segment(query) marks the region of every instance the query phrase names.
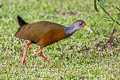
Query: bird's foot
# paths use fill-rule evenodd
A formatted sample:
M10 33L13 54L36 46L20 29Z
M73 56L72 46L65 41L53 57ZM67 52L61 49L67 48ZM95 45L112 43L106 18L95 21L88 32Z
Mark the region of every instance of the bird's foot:
M42 50L40 50L38 54L43 58L44 58L44 60L48 62L49 65L50 61L42 54Z
M27 43L25 49L22 60L22 64L24 65L25 59L27 54L27 50L28 48L31 44L32 43L28 43L28 45Z
M25 60L26 59L22 58L22 64L24 65Z

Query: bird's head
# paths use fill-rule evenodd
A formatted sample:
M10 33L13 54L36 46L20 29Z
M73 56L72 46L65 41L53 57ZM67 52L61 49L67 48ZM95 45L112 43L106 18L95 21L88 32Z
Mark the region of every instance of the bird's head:
M71 26L75 27L74 28L74 30L85 29L85 31L88 27L84 21L82 20L78 20L74 22Z

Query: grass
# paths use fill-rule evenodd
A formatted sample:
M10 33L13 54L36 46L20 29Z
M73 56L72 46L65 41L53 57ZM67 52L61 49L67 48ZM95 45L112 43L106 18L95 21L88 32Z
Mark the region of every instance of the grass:
M77 80L118 80L120 79L120 35L120 29L119 25L116 24L111 21L104 13L101 9L99 13L94 10L93 1L89 0L71 0L73 1L67 0L0 0L0 6L1 4L0 13L0 80L54 80L59 79L68 80L72 79ZM42 59L37 53L39 49L39 47L35 45L31 45L28 52L26 62L24 66L21 64L21 60L24 50L25 44L29 41L22 41L14 36L17 30L18 26L16 16L19 15L25 19L23 20L25 20L30 23L44 20L54 22L68 26L74 22L75 21L81 19L85 21L93 31L93 34L88 31L86 31L82 30L78 31L70 37L66 39L60 41L43 49L43 52L46 57L50 60L50 64L49 64ZM119 9L120 7L120 1L118 0L107 0L105 3L105 7L106 9L115 19L120 21L119 17L120 11L118 11L115 7L116 5ZM114 43L111 47L108 42L109 38L110 31L115 27L117 31L115 32L114 37Z

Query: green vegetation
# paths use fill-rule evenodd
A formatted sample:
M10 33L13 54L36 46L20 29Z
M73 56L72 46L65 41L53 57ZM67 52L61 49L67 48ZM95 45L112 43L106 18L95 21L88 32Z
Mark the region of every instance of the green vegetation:
M0 80L39 80L37 79L42 80L42 79L47 80L52 80L59 79L68 80L72 79L77 80L77 79L86 80L120 80L120 26L114 23L109 18L100 8L99 11L100 12L96 12L94 8L94 0L39 0L0 0ZM23 66L21 62L22 57L24 50L25 44L29 41L24 41L17 38L15 36L18 26L16 16L19 15L25 19L23 20L25 20L30 23L44 20L54 22L68 26L71 24L76 20L77 20L81 19L85 21L93 31L91 34L89 31L82 30L78 31L70 37L66 39L60 41L43 49L43 52L46 57L50 60L50 64L49 64L41 57L37 54L39 49L39 46L35 45L31 45L28 51L28 52L25 65ZM120 11L116 7L120 8L120 0L106 0L105 4L104 5L106 9L113 18L120 22ZM109 45L108 41L109 39L110 34L111 30L115 27L116 29L116 33L115 31L113 45Z

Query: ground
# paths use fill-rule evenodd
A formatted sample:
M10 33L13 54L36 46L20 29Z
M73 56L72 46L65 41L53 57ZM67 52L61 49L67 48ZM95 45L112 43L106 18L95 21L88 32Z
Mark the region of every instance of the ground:
M99 8L99 12L95 12L93 0L38 0L0 0L0 80L44 80L54 80L59 79L68 80L72 79L77 80L81 79L82 80L120 80L120 26L115 23L102 11L100 7L97 8ZM50 64L49 64L41 57L37 54L39 50L39 46L35 45L31 45L28 51L26 61L24 65L22 65L21 61L24 51L25 44L29 41L24 41L19 39L15 37L15 34L18 28L17 18L15 16L19 15L26 21L30 23L38 21L49 21L61 24L69 27L74 21L81 19L85 21L89 27L94 32L90 32L86 30L80 30L76 32L70 37L66 39L60 41L43 49L43 52L46 57L50 60ZM120 8L120 0L105 0L105 9L110 13L112 17L120 22L120 11L116 7ZM108 41L109 41L110 32L111 32L114 27L116 31L114 35L114 40L112 45L110 45Z

